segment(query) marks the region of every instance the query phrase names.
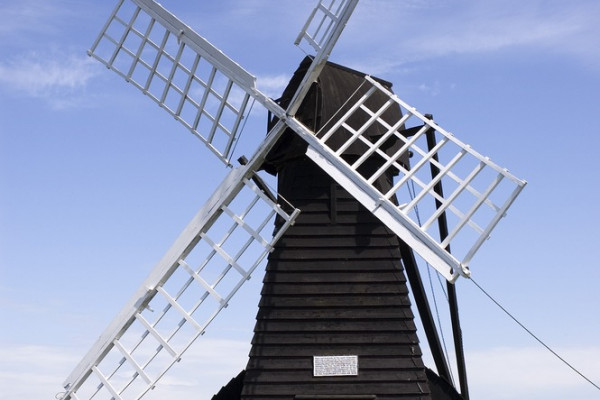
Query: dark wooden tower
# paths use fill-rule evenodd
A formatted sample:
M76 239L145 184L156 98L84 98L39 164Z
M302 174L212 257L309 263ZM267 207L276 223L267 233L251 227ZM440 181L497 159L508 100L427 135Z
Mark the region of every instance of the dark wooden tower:
M287 132L268 156L263 168L278 176L278 194L302 211L295 223L280 240L269 257L247 369L221 391L214 399L274 400L309 399L433 399L452 398L432 395L428 375L423 363L405 276L401 260L401 244L398 238L309 159L304 156L306 146L294 132ZM336 114L350 99L360 95L364 74L329 62L311 89L296 116L315 132L335 121ZM302 62L279 101L286 108L311 60L307 58ZM396 171L390 169L376 184L388 188ZM349 159L359 156L365 150L354 144L343 155ZM397 108L386 112L390 121L399 119L401 111ZM340 130L329 145L333 147L349 133ZM376 168L381 164L373 158L363 168ZM365 116L356 116L356 125L364 123ZM375 131L367 134L373 139L384 133ZM396 143L389 143L389 152L398 150ZM381 81L388 89L392 84Z

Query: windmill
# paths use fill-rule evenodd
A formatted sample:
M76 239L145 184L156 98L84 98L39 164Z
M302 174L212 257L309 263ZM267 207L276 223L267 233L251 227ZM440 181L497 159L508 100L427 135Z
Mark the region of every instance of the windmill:
M120 0L89 53L143 92L200 139L231 171L64 383L63 399L139 399L149 392L196 341L268 254L270 259L259 315L270 317L257 322L255 345L246 373L231 385L241 384L244 398L279 397L274 391L257 394L260 386L287 387L294 392L282 398L399 397L403 386L412 398L432 398L415 337L410 309L406 307L402 269L398 267L400 256L413 288L418 293L418 278L413 267L414 251L451 284L461 276L470 277L469 263L526 183L478 153L392 93L388 82L327 62L330 53L359 0L319 1L295 42L309 44L315 53L303 61L280 102L271 99L257 88L256 78L153 0ZM345 290L364 290L366 281L377 294L359 304L371 317L384 298L390 301L381 306L394 314L404 304L407 341L396 346L399 356L388 357L390 379L402 375L398 385L376 379L383 361L358 352L364 343L305 343L301 354L264 356L273 343L290 344L289 338L314 340L328 335L291 332L279 323L303 316L312 324L335 317L321 313L317 306L329 302L338 318L330 323L347 332L379 332L374 336L367 333L366 342L387 340L378 326L348 317L354 296ZM304 232L311 224L292 226L306 214L298 204L305 200L296 196L284 176L291 177L309 192L312 187L328 188L328 240L345 240L344 221L337 221L346 211L361 224L352 240L365 241L360 251L368 252L372 241L389 253L370 268L374 256L350 258L342 254L332 269L312 262L283 272L275 266L288 262L295 242L316 238ZM252 101L270 112L269 132L250 158L235 168L230 157ZM333 102L319 85L328 76L332 84L343 77L344 94ZM278 173L280 192L275 196L259 176L261 168ZM301 312L279 318L272 316L286 311L275 303L287 293L297 301L288 307ZM309 383L277 374L285 369L299 371ZM416 299L422 319L427 320L426 298ZM335 108L316 116L306 104L325 110L324 103ZM401 358L414 364L407 375L398 363ZM446 375L443 359L435 356L439 375ZM426 326L429 344L436 348L434 331ZM308 286L298 285L314 279L315 270L321 279ZM316 307L308 310L297 305L313 301ZM319 289L327 291L327 301L314 291ZM368 381L387 389L378 393ZM412 197L399 194L410 187ZM399 329L393 320L391 333ZM379 321L394 319L385 314ZM292 369L288 360L299 362Z

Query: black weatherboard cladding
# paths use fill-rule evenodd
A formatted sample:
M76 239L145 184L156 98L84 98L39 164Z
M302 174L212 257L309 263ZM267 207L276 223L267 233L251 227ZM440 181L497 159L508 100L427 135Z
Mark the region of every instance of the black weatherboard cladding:
M292 132L287 132L271 152L263 168L278 176L278 194L302 211L294 225L288 229L269 256L249 359L245 372L229 383L243 400L332 398L379 399L432 399L415 326L405 277L400 258L399 239L368 211L310 160L305 157L306 144ZM322 136L322 126L330 125L349 98L362 91L363 74L329 62L308 94L296 116L306 125ZM358 375L313 377L313 356L358 356ZM279 101L285 108L311 61L308 57L302 62ZM364 151L364 146L356 145L349 148L343 157L353 160ZM336 133L327 144L334 149L348 136L344 130ZM388 188L396 171L390 169L375 184ZM384 133L373 127L364 134L370 140L375 140ZM397 120L400 116L400 108L385 112L383 117ZM362 167L368 170L379 167L380 161L373 158ZM365 121L367 116L359 115L348 122L353 127ZM214 399L237 399L238 394L223 396L219 393ZM388 143L390 153L398 149L399 143Z
M296 222L281 239L269 258L242 395L243 399L291 399L295 396L318 395L374 395L380 398L429 399L429 390L401 264L398 238L311 161L304 156L306 146L292 131L286 133L264 163L267 169L278 174L278 193L302 211ZM320 136L354 102L365 90L361 86L365 75L329 62L311 89L296 116ZM358 376L313 377L313 356L338 356L358 355ZM311 60L307 57L301 64L282 96L281 105L286 107ZM340 130L326 144L336 150L348 136L348 131ZM357 144L346 149L345 157L354 158L362 154L366 148ZM358 114L347 122L353 127L361 125L369 117ZM397 120L401 114L399 108L393 108L382 117ZM374 126L366 134L372 141L384 133ZM392 171L380 179L379 185L388 186L392 178ZM378 160L371 160L365 168L375 168ZM390 151L398 150L398 144L391 143Z
M298 159L279 171L281 176L292 184L280 186L280 193L303 211L294 224L284 235L269 258L241 399L292 399L297 395L375 395L379 398L400 399L429 399L427 382L409 300L406 282L401 266L398 239L368 212L310 161ZM359 371L357 376L313 377L313 356L358 355ZM335 200L335 215L330 211Z

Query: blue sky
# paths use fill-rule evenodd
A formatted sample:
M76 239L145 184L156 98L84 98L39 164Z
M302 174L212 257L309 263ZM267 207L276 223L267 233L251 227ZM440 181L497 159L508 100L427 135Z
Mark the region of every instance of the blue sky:
M0 2L0 174L0 309L4 319L0 336L0 400L19 398L52 398L74 366L215 188L226 170L192 135L142 94L85 54L113 8L114 1L66 0L4 0ZM600 270L596 256L600 201L597 150L600 146L600 28L597 23L600 5L596 0L553 1L361 0L330 59L389 80L398 96L424 113L432 113L439 124L530 183L471 263L473 278L543 340L595 382L600 383L600 319L598 315ZM467 279L457 283L472 398L498 400L519 398L585 400L598 397L598 391L559 362L503 314ZM315 2L251 0L188 3L165 0L161 3L257 77L259 89L276 97L305 53L292 44ZM208 398L245 366L261 281L260 270L215 324L154 395L162 399ZM256 110L246 128L239 149L250 156L252 144L264 135L264 114Z

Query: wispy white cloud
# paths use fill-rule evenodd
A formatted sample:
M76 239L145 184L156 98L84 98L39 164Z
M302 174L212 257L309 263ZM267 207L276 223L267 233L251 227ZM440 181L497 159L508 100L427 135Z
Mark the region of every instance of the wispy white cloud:
M57 28L52 22L54 18L68 12L68 7L62 6L56 2L49 2L41 0L24 0L17 2L6 2L0 5L0 13L3 17L3 22L0 26L0 37L5 41L17 38L25 33L32 32L46 32L53 31Z
M0 13L3 17L3 23L0 27L0 50L4 55L0 60L0 88L13 95L41 99L55 109L67 108L81 103L83 98L81 91L85 88L90 78L95 75L91 61L85 55L85 45L76 43L84 37L82 29L86 29L86 18L94 13L95 4L83 5L67 0L58 0L50 2L42 0L24 0L17 2L4 2L0 4ZM84 6L89 14L81 14Z
M541 346L520 348L495 348L467 353L469 381L473 398L484 398L490 400L506 400L518 398L526 398L531 400L554 399L585 400L597 395L597 389ZM557 353L590 379L598 381L600 374L600 347L575 347L554 349Z
M264 76L258 77L258 81L259 89L268 95L275 98L280 96L282 92L288 83L290 76L283 74L277 74L279 75Z
M541 12L524 5L507 12L503 10L496 10L492 7L488 8L478 7L466 11L451 23L439 21L438 29L428 29L425 34L419 35L417 40L407 47L415 54L420 50L424 53L419 56L430 55L434 56L445 55L451 53L469 53L495 51L511 47L524 46L534 46L553 47L560 51L564 40L578 35L584 26L577 22L583 16L579 13L573 14L568 18L563 15ZM455 21L465 20L465 24L460 24Z
M23 346L0 347L0 400L11 400L19 398L23 399L27 398L52 399L60 390L64 375L71 365L75 365L77 358L69 349L65 349L30 345Z
M428 94L431 96L437 96L441 91L441 86L440 82L437 80L430 84L423 83L418 86L418 89L423 92Z
M183 357L160 382L156 389L143 398L150 400L165 400L206 399L211 397L241 371L245 367L250 343L240 341L206 338L200 338ZM54 399L56 395L62 391L62 383L84 354L79 354L77 349L32 345L26 346L10 346L0 347L0 400L29 399Z
M0 63L0 85L9 89L17 94L45 100L54 108L58 109L73 106L79 103L81 99L79 91L84 89L89 80L96 75L95 69L96 65L87 56L78 56L70 54L31 52Z
M463 2L447 1L432 3L428 1L413 1L408 4L401 2L385 3L375 0L364 3L354 16L342 38L346 47L355 47L363 59L369 60L369 72L375 67L379 74L397 70L411 63L430 60L454 54L483 54L515 49L525 49L563 55L585 64L600 65L600 57L598 52L591 51L600 32L595 16L600 12L600 2L578 1L574 3L531 1L526 2L518 1ZM373 24L377 24L377 29L372 29Z

